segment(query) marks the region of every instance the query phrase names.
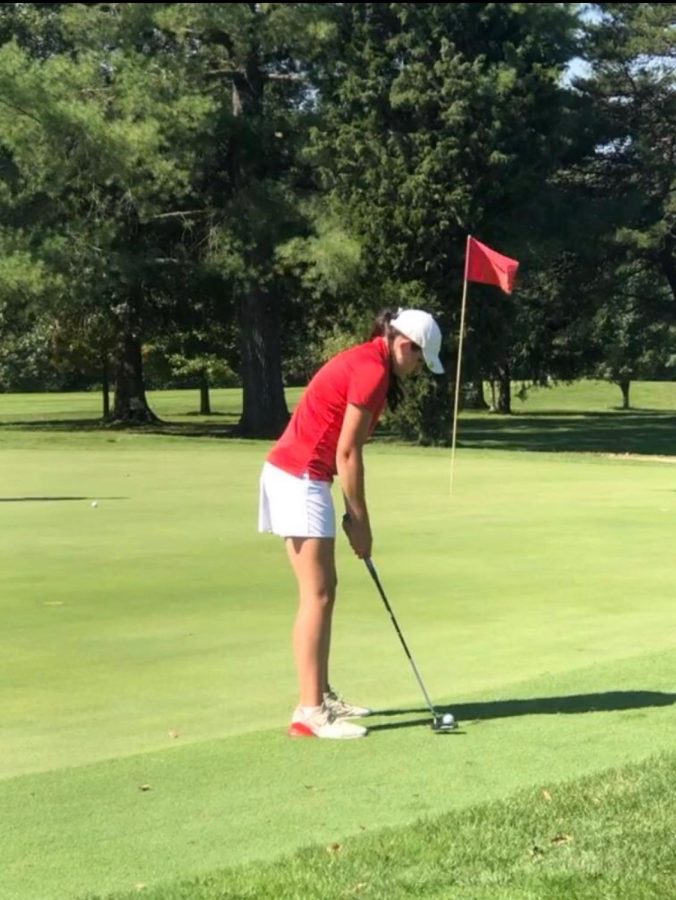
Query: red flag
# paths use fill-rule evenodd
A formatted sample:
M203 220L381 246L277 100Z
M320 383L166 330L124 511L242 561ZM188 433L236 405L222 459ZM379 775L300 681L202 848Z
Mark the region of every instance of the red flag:
M467 254L465 270L465 280L495 285L499 287L507 294L511 294L514 286L519 265L518 261L503 255L483 244L472 237L468 237Z

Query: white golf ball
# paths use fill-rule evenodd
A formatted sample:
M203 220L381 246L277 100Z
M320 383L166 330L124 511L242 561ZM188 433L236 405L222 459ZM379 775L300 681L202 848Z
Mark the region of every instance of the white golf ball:
M454 724L455 720L453 715L449 713L443 715L442 720L442 724L445 725L450 725Z
M93 501L91 504L91 505L92 508L96 508L98 506L98 502L97 501Z

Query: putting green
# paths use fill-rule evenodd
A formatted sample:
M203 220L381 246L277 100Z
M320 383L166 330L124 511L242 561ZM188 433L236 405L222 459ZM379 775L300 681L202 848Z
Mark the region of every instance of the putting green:
M92 432L3 435L0 504L4 527L0 554L5 651L0 662L0 701L3 711L0 866L8 899L69 898L181 876L375 828L508 794L520 786L574 777L673 746L674 627L675 466L569 454L458 452L454 496L448 497L449 451L373 445L366 455L378 570L434 700L458 713L464 734L436 737L425 727L418 689L384 609L362 564L340 545L340 600L334 643L334 681L350 697L390 712L377 718L368 740L346 744L287 741L283 730L296 693L289 639L295 592L279 541L255 533L257 476L266 447L262 444Z

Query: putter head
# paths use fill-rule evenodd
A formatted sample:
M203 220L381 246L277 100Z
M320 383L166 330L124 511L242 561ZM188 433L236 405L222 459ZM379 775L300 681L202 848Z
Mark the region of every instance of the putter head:
M453 715L449 713L435 716L432 723L432 730L436 733L450 733L457 730L458 725Z

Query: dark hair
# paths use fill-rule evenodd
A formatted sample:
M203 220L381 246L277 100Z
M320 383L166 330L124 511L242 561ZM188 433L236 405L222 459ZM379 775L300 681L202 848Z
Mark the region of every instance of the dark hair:
M390 324L392 319L396 317L397 312L390 309L384 309L377 316L372 326L370 338L371 340L377 337L384 337L390 345L394 336L399 333ZM390 358L390 369L387 396L387 402L388 408L394 412L403 399L404 393L400 380L393 371L391 357Z
M370 339L380 336L388 338L393 334L394 330L390 324L391 320L397 316L397 312L387 308L379 313L374 321L371 331Z

